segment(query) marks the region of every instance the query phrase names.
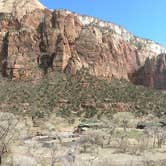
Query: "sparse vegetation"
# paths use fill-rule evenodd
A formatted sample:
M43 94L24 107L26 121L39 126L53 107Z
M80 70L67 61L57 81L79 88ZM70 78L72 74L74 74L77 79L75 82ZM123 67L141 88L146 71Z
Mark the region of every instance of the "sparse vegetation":
M14 140L15 132L15 128L18 122L18 120L11 114L5 113L7 114L0 113L0 166L2 161L2 156L6 153L8 152L9 145L11 142L13 138Z
M148 120L154 120L166 116L166 94L161 92L139 86L133 85L123 80L112 80L112 82L101 80L95 77L89 75L84 70L77 73L75 76L67 75L63 73L52 73L40 79L26 82L20 81L16 82L7 80L1 80L0 99L0 104L3 111L18 114L24 117L28 116L32 121L33 127L38 129L42 123L55 115L59 118L65 119L65 123L74 128L78 125L78 120L81 126L89 127L84 132L82 136L79 132L76 138L71 137L67 138L62 136L57 132L52 124L48 124L50 133L47 133L48 137L39 132L37 135L41 136L41 140L46 140L45 148L49 149L51 165L55 165L60 163L69 163L77 166L81 163L83 165L92 165L96 166L98 162L102 165L108 165L113 159L101 159L102 153L135 156L141 156L147 151L153 151L156 149L160 149L165 148L165 141L166 139L164 130L154 122L150 127L143 130L139 130L135 128L138 121L143 117L147 117ZM90 156L86 161L81 159L81 156ZM66 152L62 154L58 154L58 152L65 149ZM48 140L54 141L54 144L49 144ZM144 165L146 165L149 161L147 158ZM56 126L56 121L52 120ZM46 129L48 127L44 125Z
M126 131L127 133L127 128L130 126L128 126L130 122L134 119L134 115L133 117L132 113L128 112L119 112L115 114L114 113L113 119L116 124L121 127L123 127L125 133Z
M83 116L87 118L93 117L94 115L98 115L98 117L106 115L111 117L116 112L129 112L134 114L132 115L141 116L151 114L158 117L163 117L166 113L166 94L159 91L154 90L145 88L141 86L136 86L131 84L126 81L122 80L112 80L111 83L105 80L101 80L89 75L83 71L79 71L76 76L68 76L64 74L60 73L56 73L39 80L35 81L23 82L14 82L5 80L1 80L0 97L0 104L4 111L8 111L13 112L20 114L28 114L34 117L40 117L48 116L52 112L56 112L61 116L69 117L70 116Z

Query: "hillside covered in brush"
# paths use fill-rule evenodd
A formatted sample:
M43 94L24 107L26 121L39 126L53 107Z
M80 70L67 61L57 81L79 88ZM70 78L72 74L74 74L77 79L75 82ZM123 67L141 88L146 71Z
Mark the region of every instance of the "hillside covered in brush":
M154 90L145 88L141 86L136 86L124 80L117 80L115 79L110 82L93 76L90 76L87 71L82 70L75 75L69 75L57 72L45 77L44 78L26 82L21 81L17 82L9 81L5 80L1 80L0 91L0 103L2 111L6 111L13 112L17 114L23 114L32 116L37 118L41 118L49 115L53 112L61 116L66 117L74 116L78 117L83 116L88 118L92 117L96 115L100 116L103 115L108 116L106 115L112 116L116 112L120 112L127 111L135 113L138 116L150 114L154 114L156 116L162 116L166 115L166 94L159 91Z

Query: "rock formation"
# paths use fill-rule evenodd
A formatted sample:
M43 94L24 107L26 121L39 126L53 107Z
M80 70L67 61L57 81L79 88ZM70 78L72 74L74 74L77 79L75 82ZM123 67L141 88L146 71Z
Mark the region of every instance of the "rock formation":
M29 13L35 10L36 9L44 9L45 7L37 0L0 0L0 12L3 13L11 13L15 16L20 19L21 18L28 13Z
M82 16L65 10L57 10L53 11L45 8L36 0L20 0L0 0L0 11L4 13L0 13L0 68L2 75L17 79L38 78L41 74L41 69L43 69L45 74L50 72L50 68L54 71L60 71L74 74L79 70L86 67L90 73L98 77L110 79L113 77L119 79L124 79L129 80L137 84L141 84L156 88L162 88L166 89L165 85L165 69L163 60L165 60L158 55L166 52L164 48L158 44L150 40L138 38L119 26L86 16ZM160 67L149 77L155 77L156 81L151 81L152 78L149 78L144 70L149 71L154 68L153 64L158 65L158 62Z
M135 74L134 72L133 79L133 83L139 84L142 85L153 88L162 89L166 89L166 54L161 54L156 57L151 58L153 59L148 58L146 59L145 64L144 66L139 69Z

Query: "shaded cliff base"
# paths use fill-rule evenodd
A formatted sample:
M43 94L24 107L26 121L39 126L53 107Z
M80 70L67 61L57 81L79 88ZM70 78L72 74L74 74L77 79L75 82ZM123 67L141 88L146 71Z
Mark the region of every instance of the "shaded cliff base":
M161 54L156 57L152 58L147 58L145 62L145 65L138 70L133 74L132 75L131 80L134 84L141 85L152 88L161 89L166 89L166 58L166 54Z

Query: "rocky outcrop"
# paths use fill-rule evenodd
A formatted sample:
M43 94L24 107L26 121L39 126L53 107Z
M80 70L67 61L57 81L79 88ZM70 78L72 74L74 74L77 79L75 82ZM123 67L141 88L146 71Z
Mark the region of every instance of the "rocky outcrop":
M28 13L29 13L35 10L36 9L44 9L45 7L37 0L1 0L0 3L0 12L3 13L12 13L12 15L13 15L20 19L25 15Z
M148 87L160 89L166 89L166 54L161 54L151 59L149 58L146 59L145 65L141 68L135 73L134 72L133 83L138 84L140 84Z
M86 68L93 75L110 79L113 77L119 79L126 79L140 84L137 78L137 73L146 65L147 61L152 59L165 52L164 48L155 42L148 40L139 38L126 31L125 29L119 26L99 20L98 19L86 16L82 16L65 10L57 10L53 11L46 9L35 0L31 0L33 6L32 10L29 10L29 1L26 5L26 0L22 0L21 6L17 6L16 11L10 10L11 3L16 4L17 0L7 0L0 3L0 8L8 4L8 10L6 6L2 12L8 12L0 15L1 22L0 23L0 46L3 50L3 40L5 35L8 34L8 49L6 52L7 59L6 76L17 79L37 78L41 76L41 69L44 70L44 74L48 73L51 71L60 71L75 74L79 69ZM20 15L15 14L22 5L23 4L25 10L27 7L27 12ZM1 65L2 63L2 57L1 59ZM1 52L1 58L2 56L2 51ZM155 87L159 85L154 85Z

